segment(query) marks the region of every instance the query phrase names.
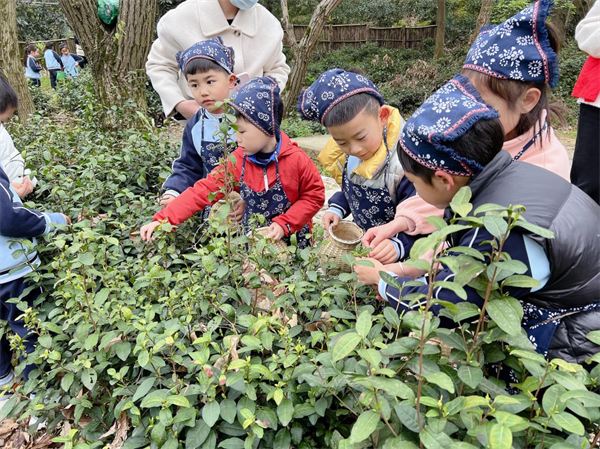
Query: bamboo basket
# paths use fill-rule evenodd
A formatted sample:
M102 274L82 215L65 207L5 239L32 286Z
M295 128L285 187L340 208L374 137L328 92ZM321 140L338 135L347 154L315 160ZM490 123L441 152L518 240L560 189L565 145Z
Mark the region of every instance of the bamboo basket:
M274 241L271 239L266 239L269 244L273 246L278 254L278 258L284 260L288 258L289 254L287 249L287 245L282 239L278 241ZM269 234L268 227L259 227L254 230L247 233L247 235L250 239L254 241L258 240L256 236L259 235L264 238Z
M223 198L212 205L210 210L209 217L210 220L215 219L218 211L221 207L227 203L227 199ZM232 205L241 200L241 196L238 192L232 191L225 196L232 201Z
M328 230L328 236L325 244L321 248L319 254L323 262L330 262L338 265L339 270L330 270L330 274L337 274L341 272L350 272L352 267L342 262L342 256L355 250L356 246L360 241L364 234L363 230L359 226L352 222L348 221L342 221L333 229L331 226Z

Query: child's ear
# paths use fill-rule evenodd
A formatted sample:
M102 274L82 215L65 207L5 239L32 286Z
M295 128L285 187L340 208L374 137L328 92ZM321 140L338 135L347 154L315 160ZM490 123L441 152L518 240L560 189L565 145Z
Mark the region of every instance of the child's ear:
M237 78L235 74L231 74L228 79L229 83L229 90L231 90L235 87L235 83Z
M383 126L387 125L389 118L391 114L390 110L388 107L382 106L381 108L380 106L379 116L380 122L382 126Z
M441 170L437 170L434 175L437 182L442 184L444 190L449 191L453 189L455 185L455 181L454 176L450 174Z
M535 108L539 101L541 96L541 91L537 88L530 88L521 95L520 100L520 105L521 113L524 114L528 113Z

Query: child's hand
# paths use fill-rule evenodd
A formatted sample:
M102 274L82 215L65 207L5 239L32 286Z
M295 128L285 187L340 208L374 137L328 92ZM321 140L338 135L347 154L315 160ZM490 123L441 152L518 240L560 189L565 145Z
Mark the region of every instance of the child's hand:
M163 197L159 200L159 204L163 206L163 208L168 206L176 197L174 195L168 194L166 194L162 196Z
M285 236L285 232L282 226L277 223L272 223L270 227L268 229L268 233L265 238L269 238L275 240L273 241L278 241Z
M323 227L324 227L327 232L332 225L334 229L336 227L337 227L341 219L340 218L337 214L331 212L327 212L322 218Z
M229 215L230 219L236 222L241 222L242 219L246 208L246 204L242 199L238 199L240 200L235 201L233 205L232 211Z
M21 199L23 199L33 191L34 187L32 183L29 179L28 177L24 177L22 183L15 182L11 183L17 194Z
M354 266L354 270L358 277L358 281L363 284L368 285L378 285L380 278L379 271L385 271L383 264L375 259L359 258L356 260L368 260L374 264L374 267L369 267L356 264Z
M397 252L395 247L391 240L386 239L377 246L369 255L370 258L373 258L385 265L395 262L398 258Z
M70 217L66 216L68 215L62 214L65 219L65 220L67 224L67 225L71 225L72 223Z
M376 248L381 242L394 236L401 232L404 232L408 230L406 219L402 217L394 220L384 225L369 229L362 238L361 242L364 247Z
M152 235L156 227L158 227L161 223L158 221L154 221L152 222L147 224L141 227L140 231L140 235L143 241L154 241L155 237Z

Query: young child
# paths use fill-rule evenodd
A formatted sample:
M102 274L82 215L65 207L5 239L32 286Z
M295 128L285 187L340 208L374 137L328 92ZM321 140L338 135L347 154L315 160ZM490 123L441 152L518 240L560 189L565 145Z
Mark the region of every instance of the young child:
M75 60L74 56L70 54L70 51L66 43L62 43L58 46L61 53L61 60L64 67L65 74L69 78L76 78L79 74L78 70L79 66L78 62Z
M25 47L25 55L24 59L25 73L30 82L32 86L41 87L41 76L42 66L36 61L40 56L38 47L34 44L30 44Z
M323 227L337 226L341 219L351 214L355 223L365 230L387 223L393 219L397 204L415 193L414 186L405 178L395 150L400 132L404 123L397 109L385 105L381 94L370 80L362 75L340 69L333 69L323 73L312 85L301 94L297 108L305 119L319 122L327 128L337 147L330 143L326 149L333 159L341 163L337 156L341 152L346 155L342 172L342 190L330 198L328 210L323 217ZM387 241L374 251L373 256L392 262L405 254L414 239L408 238ZM330 158L320 154L320 160Z
M224 108L215 105L229 98L230 90L235 87L236 77L233 73L234 61L234 53L232 48L224 46L221 37L216 37L195 44L177 56L182 72L185 76L193 96L201 108L187 123L183 136L180 155L173 163L173 172L163 184L163 195L159 203L165 207L178 196L201 179L206 177L219 164L219 160L223 155L222 144L215 135L218 131ZM243 202L239 202L241 207L236 218L240 218L239 212L243 212Z
M549 358L559 357L570 362L583 364L586 359L600 350L599 346L586 339L587 333L600 329L600 239L599 206L579 189L557 175L533 164L515 161L512 155L502 149L504 134L497 112L484 102L466 77L457 75L426 101L408 121L402 135L400 159L407 176L412 180L421 198L437 208L445 209L460 187L468 185L472 192L473 211L483 204L494 203L505 207L518 204L525 206L526 211L523 215L529 222L552 231L556 237L550 240L534 235L519 227L512 230L502 250L528 267L527 274L540 282L537 288L510 288L511 296L522 300L524 312L522 324L537 350ZM379 294L400 312L418 308L419 304L412 306L402 298L411 293L427 293L428 285L405 287L400 292L380 279L379 271L386 271L380 263L374 268L356 266L360 282L378 286ZM451 235L451 246L471 247L483 252L491 252L492 235L483 226ZM464 301L451 290L439 287L434 294L437 299L456 303ZM465 285L468 301L482 307L483 301L475 289ZM447 267L436 275L436 280L444 280L455 275ZM437 315L442 306L436 304L430 310ZM397 276L401 285L412 278ZM438 107L442 102L448 107L443 110Z
M57 80L57 76L58 72L64 70L64 66L62 62L61 57L53 50L54 46L53 42L46 42L46 49L44 53L44 57L47 68L50 76L51 88L56 91Z
M504 150L510 153L513 159L537 165L551 171L568 180L570 163L567 151L557 138L548 120L548 100L549 90L558 84L559 72L557 56L558 42L554 29L546 23L549 6L548 0L541 0L496 27L482 31L467 55L462 74L469 78L484 100L498 111L505 133ZM398 206L395 220L385 227L370 230L363 240L363 244L375 247L384 239L399 232L411 234L429 234L436 228L425 220L428 216L441 214L417 195ZM398 272L398 267L389 267ZM444 104L440 103L438 107L443 108Z
M36 177L30 178L30 170L25 168L25 163L23 158L19 152L15 147L12 139L8 133L4 125L12 116L17 108L18 102L17 94L10 85L8 81L4 76L0 74L0 164L2 164L11 184L18 196L22 199L32 192L37 182Z
M27 353L32 353L38 338L27 329L23 320L18 319L22 314L16 304L7 302L13 298L20 298L29 283L23 278L34 269L40 262L36 250L26 251L21 255L14 257L13 253L27 248L24 243L36 243L34 237L51 232L56 225L70 224L70 220L66 215L59 213L44 213L24 207L3 166L0 163L0 319L8 321L10 328L21 337L26 339L24 346ZM11 368L12 355L6 334L0 338L0 388L5 388L11 384L14 377ZM0 85L0 104L13 104L16 108L16 95L10 86ZM20 299L32 307L41 290L35 288ZM26 381L34 366L30 365L25 368L23 374Z
M225 170L232 175L237 183L234 189L240 193L246 207L241 224L247 227L249 218L254 214L264 215L269 227L269 237L276 241L284 238L288 241L291 234L297 233L298 247L307 247L311 240L305 236L310 232L312 218L324 204L325 189L317 168L307 155L279 129L283 113L278 84L270 76L253 79L241 88L233 100L238 129L236 133L237 149L232 153L235 163L227 159L227 167L219 166L204 179L200 180L172 201L167 208L154 215L154 221L141 227L141 237L145 240L154 240L153 230L165 219L173 225L177 226L199 211L221 199L225 195L220 191L225 181ZM212 192L219 192L213 200L209 199Z

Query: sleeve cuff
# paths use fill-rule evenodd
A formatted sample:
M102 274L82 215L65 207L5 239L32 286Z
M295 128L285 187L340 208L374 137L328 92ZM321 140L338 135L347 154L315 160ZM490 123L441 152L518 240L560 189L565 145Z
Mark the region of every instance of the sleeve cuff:
M45 234L49 233L55 230L56 225L67 225L67 222L64 216L60 213L44 213L43 215L45 219L46 223L46 227L44 231L44 235Z
M339 208L333 205L330 205L329 209L327 211L335 214L341 218L342 220L344 217L343 211Z
M163 193L163 197L165 195L171 195L175 197L177 197L181 194L175 190L169 189Z
M405 251L404 246L402 242L396 238L392 238L388 240L390 240L394 246L397 256L396 261L405 259Z

